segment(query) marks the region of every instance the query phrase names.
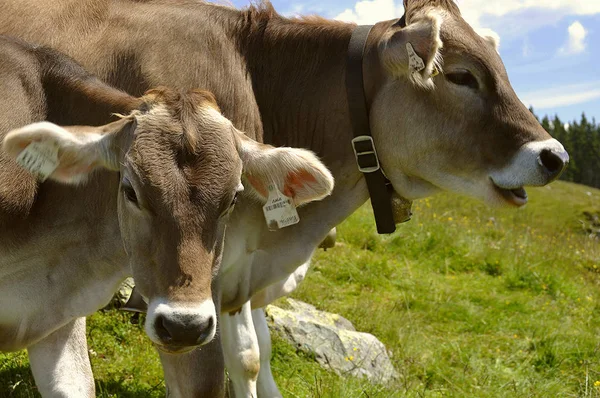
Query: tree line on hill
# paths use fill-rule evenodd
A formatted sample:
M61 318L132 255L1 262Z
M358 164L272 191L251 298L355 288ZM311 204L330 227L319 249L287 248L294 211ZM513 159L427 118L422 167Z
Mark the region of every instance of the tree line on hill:
M581 120L568 123L561 121L557 115L551 119L547 116L541 119L540 123L553 137L562 143L568 152L570 157L570 161L569 165L561 177L561 180L569 181L597 188L600 188L600 126L595 119L589 120L584 113L582 115Z

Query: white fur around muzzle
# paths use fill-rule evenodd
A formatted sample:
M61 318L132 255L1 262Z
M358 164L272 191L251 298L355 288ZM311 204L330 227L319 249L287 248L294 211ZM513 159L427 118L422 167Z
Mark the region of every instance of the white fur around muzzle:
M543 141L531 142L522 146L509 164L505 167L499 170L492 172L490 176L495 184L501 188L506 189L516 189L525 186L542 186L550 182L548 175L543 166L540 159L542 152L546 150L556 153L566 154L564 147L555 138Z

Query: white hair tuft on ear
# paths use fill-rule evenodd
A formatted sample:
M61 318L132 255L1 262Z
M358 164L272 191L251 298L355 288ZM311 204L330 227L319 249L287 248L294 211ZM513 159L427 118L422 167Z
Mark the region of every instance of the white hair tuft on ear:
M480 28L476 29L476 31L480 36L494 47L499 54L500 42L501 40L499 34L493 30L488 28Z

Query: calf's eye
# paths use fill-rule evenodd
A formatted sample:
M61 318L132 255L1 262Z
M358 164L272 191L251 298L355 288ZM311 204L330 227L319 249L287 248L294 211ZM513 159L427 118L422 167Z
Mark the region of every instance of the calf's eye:
M136 205L138 204L138 201L136 193L129 180L125 178L124 178L121 184L121 189L123 193L125 198L130 202Z
M229 214L233 211L234 207L237 202L238 196L239 196L239 192L236 192L232 200L227 208L221 215L221 217L223 217Z
M234 207L237 202L239 196L239 192L236 192L229 207L230 209Z

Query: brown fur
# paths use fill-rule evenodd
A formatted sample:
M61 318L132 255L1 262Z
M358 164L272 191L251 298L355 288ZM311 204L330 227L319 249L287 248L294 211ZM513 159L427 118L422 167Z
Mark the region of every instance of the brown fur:
M110 121L112 112L129 113L140 105L141 101L103 83L65 55L45 47L35 47L12 37L0 36L0 52L2 56L0 60L0 86L3 96L0 106L0 140L10 129L38 121L47 120L60 124L77 124L98 125ZM14 218L22 218L27 216L33 204L37 190L36 180L13 161L6 158L5 154L0 154L0 205L0 225L5 222L11 224Z
M455 16L458 17L461 15L459 8L454 0L404 0L405 13L407 17L407 21L409 24L414 14L426 8L430 8L437 7L441 8Z
M205 90L194 89L183 95L182 94L164 87L148 90L144 95L143 100L149 106L155 102L164 103L172 113L173 118L180 120L184 127L183 141L186 148L190 154L194 154L197 149L200 125L197 114L198 105L201 107L208 106L220 112L220 110L213 94Z

